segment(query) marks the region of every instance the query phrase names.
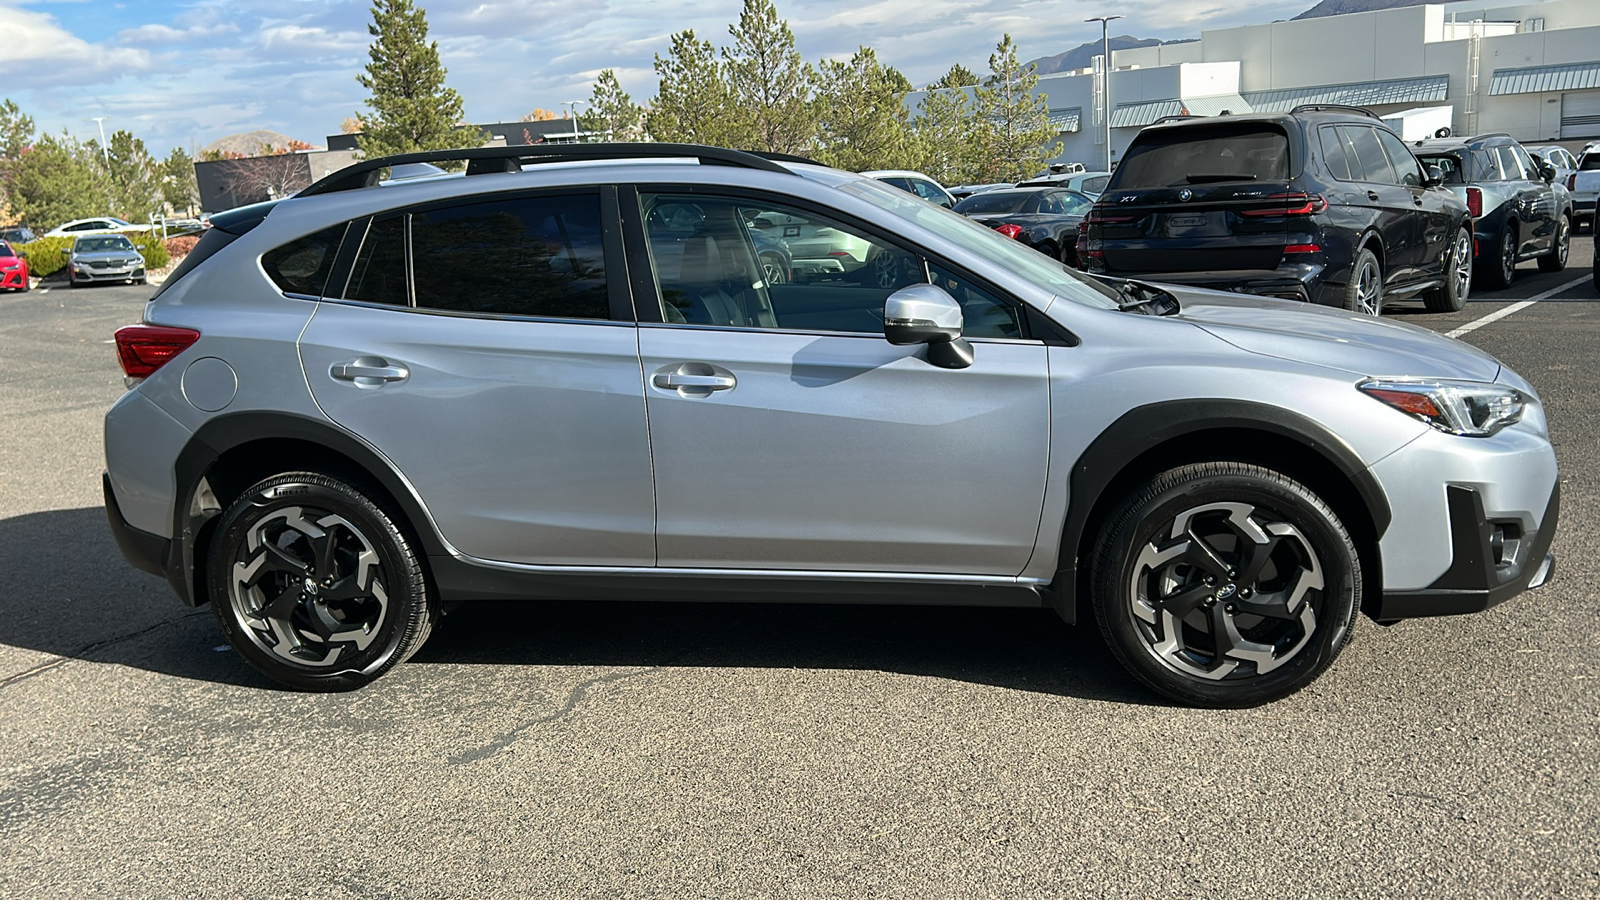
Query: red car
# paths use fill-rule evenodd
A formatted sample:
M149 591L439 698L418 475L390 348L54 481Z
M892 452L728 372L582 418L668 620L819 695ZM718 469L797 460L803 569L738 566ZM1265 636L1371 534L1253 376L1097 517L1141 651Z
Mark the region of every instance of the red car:
M29 290L29 274L26 260L14 251L8 243L0 240L0 288L25 292Z

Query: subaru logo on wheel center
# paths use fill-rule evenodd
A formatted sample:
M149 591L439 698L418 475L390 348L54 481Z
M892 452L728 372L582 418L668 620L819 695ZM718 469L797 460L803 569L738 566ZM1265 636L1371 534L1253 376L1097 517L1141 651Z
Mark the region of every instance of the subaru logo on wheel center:
M1237 586L1231 583L1224 585L1216 594L1218 600L1225 600L1231 598L1237 592Z

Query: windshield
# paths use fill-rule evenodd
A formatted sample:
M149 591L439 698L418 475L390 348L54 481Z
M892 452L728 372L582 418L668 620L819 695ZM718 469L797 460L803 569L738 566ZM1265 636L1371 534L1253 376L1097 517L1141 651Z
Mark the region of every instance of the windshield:
M11 257L16 256L14 252L9 245L9 244L4 241L0 241L0 257Z
M119 236L81 238L75 243L74 251L80 253L86 253L116 251L133 251L134 247L126 238Z
M964 214L987 214L1016 212L1029 198L1036 196L1035 192L991 191L973 195L957 204L954 208L956 212Z
M858 179L837 186L841 191L910 220L948 240L959 244L969 252L1064 298L1088 306L1110 309L1118 305L1120 298L1116 291L1088 275L1082 274L989 228L950 210L921 201L899 190L870 179Z

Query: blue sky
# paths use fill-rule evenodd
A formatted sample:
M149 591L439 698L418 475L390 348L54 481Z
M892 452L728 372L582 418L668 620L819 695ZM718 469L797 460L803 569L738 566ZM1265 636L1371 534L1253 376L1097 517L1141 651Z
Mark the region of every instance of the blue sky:
M14 99L44 130L94 137L93 116L104 116L106 129L130 129L160 155L174 146L199 147L228 134L265 127L318 145L365 102L366 93L354 79L367 60L369 5L365 0L0 0L0 96ZM740 0L488 0L447 2L422 2L449 74L446 82L464 95L466 118L476 122L515 120L534 108L561 109L564 101L587 98L598 71L613 67L637 102L654 94L653 56L666 51L670 34L688 27L721 46L741 7ZM1052 55L1099 36L1099 26L1081 19L1109 11L1127 16L1112 32L1170 39L1199 36L1200 30L1290 18L1314 3L1308 0L779 0L778 10L796 32L798 50L809 60L846 57L864 43L918 84L932 80L957 61L979 72L1002 33L1012 33L1025 59Z

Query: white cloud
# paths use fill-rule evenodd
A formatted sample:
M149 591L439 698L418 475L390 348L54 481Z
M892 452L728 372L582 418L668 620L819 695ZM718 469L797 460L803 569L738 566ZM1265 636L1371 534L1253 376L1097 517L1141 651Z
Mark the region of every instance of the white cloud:
M34 85L89 84L122 74L147 69L151 62L149 54L142 50L91 44L63 29L52 15L0 4L0 22L4 22L6 50L0 57L0 77L9 89Z
M186 28L175 28L167 24L152 23L119 32L118 39L125 44L167 45L184 43L239 32L238 26L232 23L222 23L212 26L197 25Z

